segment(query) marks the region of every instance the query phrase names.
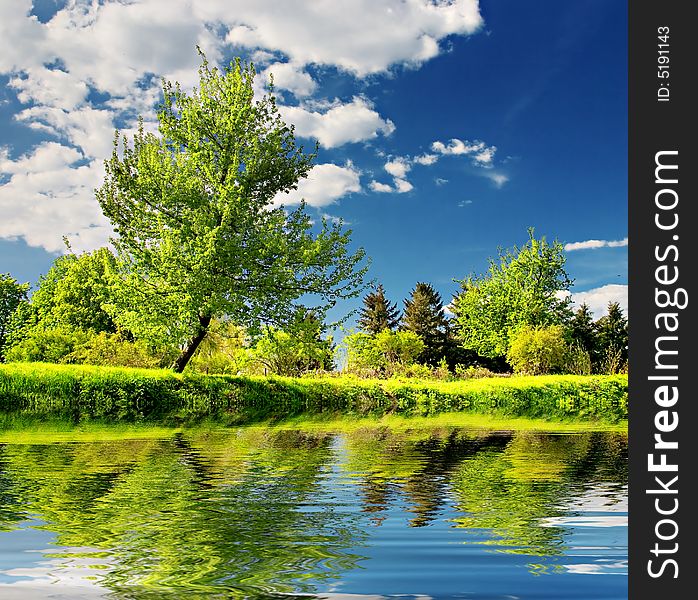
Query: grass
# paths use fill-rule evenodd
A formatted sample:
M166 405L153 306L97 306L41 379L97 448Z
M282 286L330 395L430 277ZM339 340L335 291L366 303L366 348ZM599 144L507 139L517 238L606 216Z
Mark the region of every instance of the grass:
M210 376L189 374L179 375L167 370L138 369L27 363L0 365L0 411L7 415L39 417L58 416L75 422L96 421L127 423L152 422L173 425L211 420L230 425L259 422L274 422L312 415L321 422L340 418L434 417L442 413L489 415L505 419L518 418L620 422L627 418L627 376L579 376L567 375L474 379L448 382L428 380L365 380L351 377L299 378Z

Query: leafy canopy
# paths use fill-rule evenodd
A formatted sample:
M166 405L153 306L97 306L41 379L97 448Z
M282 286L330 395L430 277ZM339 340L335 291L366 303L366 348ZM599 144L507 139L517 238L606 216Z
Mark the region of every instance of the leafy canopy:
M175 367L181 369L206 334L212 319L224 316L237 325L259 330L262 323L284 326L300 310L312 308L320 315L340 299L359 294L366 268L359 267L365 252L349 252L350 232L323 220L316 234L303 205L290 213L275 204L278 195L297 188L298 181L309 174L315 154L307 154L295 142L293 128L282 122L273 95L254 98L254 67L236 61L222 71L210 66L203 55L198 88L187 94L175 83L163 83L164 100L158 113L158 134L147 132L142 121L131 143L117 133L113 155L106 165L106 179L96 195L103 211L113 224L119 267L116 271L119 292L114 311L116 321L139 337L170 341L184 346L186 355Z
M7 339L8 331L10 327L11 318L21 303L26 301L29 284L21 284L11 277L9 273L0 274L0 360L2 360Z
M569 299L560 293L567 291L572 283L564 268L565 258L562 244L556 241L549 245L544 238L539 240L534 237L533 230L529 229L529 241L521 248L517 247L504 251L500 250L498 260L490 259L489 271L480 277L470 276L460 282L462 290L454 299L453 305L458 327L458 334L465 348L472 349L484 356L493 357L506 355L510 345L512 334L523 325L540 326L564 324L570 318Z

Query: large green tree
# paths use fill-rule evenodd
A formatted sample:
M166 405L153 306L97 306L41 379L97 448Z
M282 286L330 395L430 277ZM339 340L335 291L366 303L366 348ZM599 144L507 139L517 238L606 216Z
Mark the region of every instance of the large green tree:
M458 334L465 348L474 350L482 356L491 357L506 356L512 334L525 324L533 327L564 324L570 317L569 298L560 293L568 290L572 282L564 269L565 257L562 244L557 241L549 243L544 239L535 239L533 230L529 228L529 239L524 246L500 251L498 259L490 259L488 272L480 276L470 276L460 282L461 290L452 303L457 322Z
M10 273L0 274L0 360L4 360L4 350L7 340L7 336L12 316L23 301L26 301L29 284L21 284L8 274Z
M367 294L363 299L363 306L360 312L358 322L359 327L364 331L371 334L377 334L386 329L394 329L399 323L399 311L395 303L391 303L386 299L384 287L380 283L375 290Z
M148 133L141 124L131 143L116 136L114 153L106 165L106 178L96 197L114 227L119 264L117 283L118 301L114 314L118 322L138 337L176 342L182 349L172 368L181 372L206 335L213 319L224 316L234 323L254 329L263 323L281 327L301 309L314 308L319 315L341 298L354 297L360 292L365 268L360 267L364 251L349 252L349 232L324 220L316 232L303 206L290 212L276 205L278 195L296 188L299 180L309 174L314 156L295 144L293 129L282 121L272 94L255 99L253 66L236 61L222 71L210 66L202 54L199 87L187 95L177 84L163 84L164 100L158 113L158 134Z
M447 339L448 323L444 313L444 306L440 294L428 283L418 282L408 298L404 300L404 307L401 328L406 331L410 331L418 335L424 341L424 349L420 357L422 361L433 366L437 364L444 356Z

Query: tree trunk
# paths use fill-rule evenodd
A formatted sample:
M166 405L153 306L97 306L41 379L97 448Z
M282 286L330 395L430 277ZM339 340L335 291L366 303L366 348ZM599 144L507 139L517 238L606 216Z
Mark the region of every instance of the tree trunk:
M180 373L182 372L206 335L212 318L209 315L204 317L199 317L199 329L176 360L172 366L175 372Z

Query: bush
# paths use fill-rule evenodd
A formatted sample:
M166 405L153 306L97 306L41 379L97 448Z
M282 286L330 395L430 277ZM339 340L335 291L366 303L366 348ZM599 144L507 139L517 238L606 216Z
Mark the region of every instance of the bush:
M43 362L60 363L73 362L70 358L74 351L86 343L90 336L89 333L63 326L48 328L37 326L28 331L21 341L12 346L6 351L5 356L7 362Z
M91 336L66 357L63 362L107 366L118 366L140 368L156 368L161 366L162 358L152 353L144 343L139 341L133 342L124 340L117 334L110 334L102 332Z
M525 326L519 329L512 337L511 344L507 355L507 359L517 373L536 375L558 373L563 371L568 360L569 350L564 335L564 329L558 325L543 327L537 327Z
M498 376L498 374L493 372L486 367L469 365L458 364L455 368L455 375L457 379L478 379Z
M565 372L578 375L590 375L592 372L592 358L590 352L579 344L575 344L568 350L568 357L565 366Z
M367 374L374 376L381 374L388 376L405 372L406 368L416 364L417 357L424 351L424 342L418 335L410 331L394 331L386 329L375 335L360 332L349 335L344 339L347 350L347 369L354 374Z

